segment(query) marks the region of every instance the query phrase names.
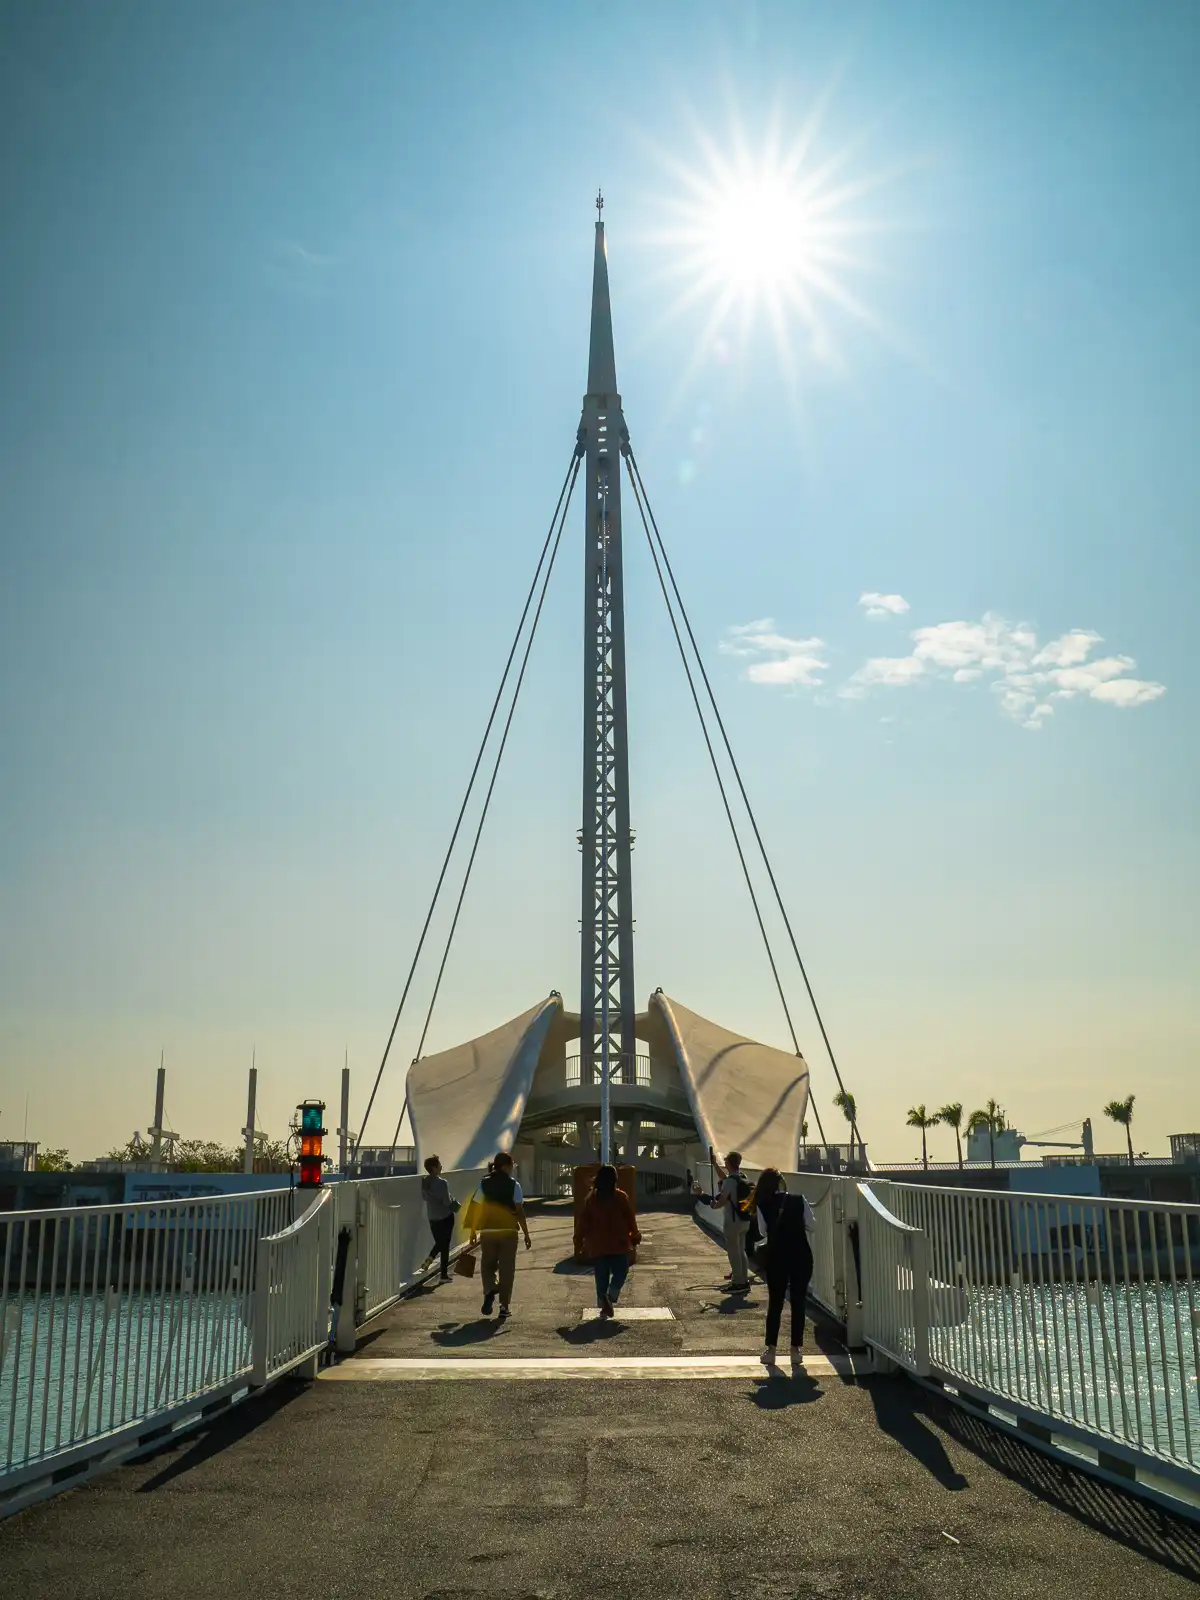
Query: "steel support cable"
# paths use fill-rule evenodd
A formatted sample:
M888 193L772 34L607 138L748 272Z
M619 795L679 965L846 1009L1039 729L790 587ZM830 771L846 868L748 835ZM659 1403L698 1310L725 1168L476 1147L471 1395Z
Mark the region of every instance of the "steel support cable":
M630 481L684 670L745 881L796 1055L803 1059L790 1011L741 842L684 645L647 518L638 477L631 470ZM816 1116L823 1143L827 1143L818 1110L810 1094L810 1102Z
M838 1085L844 1095L847 1091L790 922L784 902L719 709L682 597L635 458L631 447L627 447L631 473L645 499L647 510L679 608L748 817L796 960ZM852 1122L852 1132L858 1143L862 1143L856 1115Z
M508 738L558 551L581 459L578 453L573 461L560 501L561 514L557 514L557 529L512 695L455 909L414 1059L419 1059L425 1043L456 930ZM400 1128L409 1102L407 1087L393 1141L393 1150L398 1142Z
M534 573L470 775L466 789L436 883L432 899L426 916L355 1144L356 1151L360 1148L367 1124L438 901L444 881L521 637L546 556L560 519L564 497L568 495L578 469L579 455L577 446L565 475L553 516Z

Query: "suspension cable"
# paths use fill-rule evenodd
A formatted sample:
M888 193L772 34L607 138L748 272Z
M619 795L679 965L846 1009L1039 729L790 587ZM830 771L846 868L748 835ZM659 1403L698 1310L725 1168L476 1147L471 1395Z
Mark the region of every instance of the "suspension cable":
M534 573L475 759L409 970L355 1144L356 1151L360 1148L400 1020L438 901L444 881L515 656L556 526L560 526L560 513L578 470L579 454L577 445L565 475L553 516Z
M557 514L557 529L512 695L464 875L414 1060L420 1058L431 1022L469 882L522 686L560 544L581 459L577 453L564 485L565 497L560 495L561 514ZM407 1085L404 1102L393 1140L393 1149L398 1141L400 1128L409 1100Z
M840 1091L855 1108L850 1128L857 1142L862 1143L857 1117L857 1105L846 1089L785 905L716 700L686 609L631 446L626 446L631 472L646 501L646 506L671 584L743 802L796 960Z
M747 888L796 1055L803 1059L788 1003L765 926L758 900L712 743L690 665L663 574L662 565L651 534L638 477L631 471L630 480L655 569L706 746ZM810 1094L810 1102L816 1115L823 1142L827 1144L818 1109Z

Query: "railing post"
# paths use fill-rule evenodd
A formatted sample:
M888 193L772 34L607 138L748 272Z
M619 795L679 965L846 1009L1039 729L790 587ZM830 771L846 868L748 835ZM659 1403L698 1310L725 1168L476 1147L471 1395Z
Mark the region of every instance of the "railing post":
M845 1303L846 1344L848 1349L860 1349L864 1346L863 1291L860 1279L861 1255L861 1234L859 1218L859 1199L857 1183L850 1178L839 1183L842 1195L842 1207L840 1265ZM860 1242L857 1260L854 1244L856 1237Z
M914 1332L914 1371L919 1376L928 1376L930 1371L930 1293L928 1240L923 1230L911 1234L912 1303Z
M363 1240L360 1232L359 1217L362 1203L361 1184L354 1179L339 1183L335 1192L337 1201L337 1229L350 1228L350 1238L342 1286L341 1304L337 1311L335 1347L339 1354L351 1354L355 1351L360 1294L360 1262Z
M256 1245L256 1264L254 1298L253 1346L251 1381L252 1386L260 1387L266 1384L269 1352L270 1285L271 1247L268 1239L260 1238Z

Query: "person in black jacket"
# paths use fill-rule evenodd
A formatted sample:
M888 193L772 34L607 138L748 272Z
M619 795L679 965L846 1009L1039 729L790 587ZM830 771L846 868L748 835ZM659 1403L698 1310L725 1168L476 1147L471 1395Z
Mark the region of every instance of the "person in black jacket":
M763 1363L774 1366L785 1297L791 1292L791 1362L794 1370L802 1365L807 1291L813 1270L811 1236L815 1228L815 1217L807 1200L802 1194L788 1195L782 1174L775 1168L765 1168L759 1176L752 1202L761 1234L765 1240L765 1268L768 1297Z

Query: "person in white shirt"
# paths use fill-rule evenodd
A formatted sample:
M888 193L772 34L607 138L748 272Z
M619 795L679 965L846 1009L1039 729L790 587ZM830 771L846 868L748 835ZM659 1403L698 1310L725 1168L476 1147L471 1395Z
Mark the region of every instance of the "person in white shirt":
M752 1187L741 1175L741 1153L730 1151L723 1166L710 1148L710 1158L721 1181L714 1196L714 1203L723 1213L724 1240L731 1269L730 1292L745 1293L749 1291L749 1265L746 1245L751 1215L745 1208L752 1193Z

